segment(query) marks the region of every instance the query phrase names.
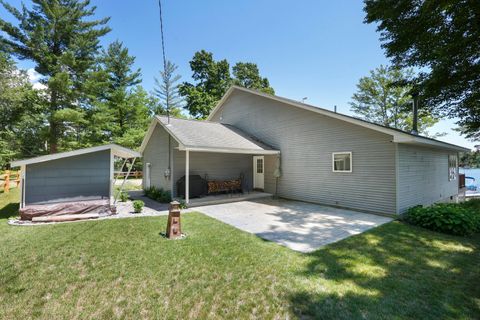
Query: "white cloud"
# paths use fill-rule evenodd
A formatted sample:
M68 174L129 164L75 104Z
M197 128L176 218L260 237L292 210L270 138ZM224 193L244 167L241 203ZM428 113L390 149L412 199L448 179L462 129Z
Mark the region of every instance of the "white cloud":
M32 89L39 90L43 90L47 89L47 86L39 82L35 82L37 83L33 83L32 87L34 88Z
M27 74L31 83L37 83L41 77L41 75L37 72L33 69L35 68L31 68L27 70Z

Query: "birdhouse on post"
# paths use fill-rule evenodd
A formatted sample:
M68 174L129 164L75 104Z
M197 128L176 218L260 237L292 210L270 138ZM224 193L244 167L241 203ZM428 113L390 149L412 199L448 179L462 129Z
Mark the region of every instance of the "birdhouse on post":
M169 214L168 218L166 234L167 238L172 239L176 239L182 237L181 229L180 214L181 213L180 208L180 203L176 201L174 201L170 203Z

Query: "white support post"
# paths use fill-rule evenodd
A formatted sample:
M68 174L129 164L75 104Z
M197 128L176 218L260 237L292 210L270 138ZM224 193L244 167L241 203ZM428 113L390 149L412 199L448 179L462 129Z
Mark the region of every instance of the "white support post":
M123 172L123 169L128 159L129 158L125 158L120 170L120 173ZM115 186L116 184L116 180L117 182L118 174L116 177L114 173L114 180L113 185Z
M185 201L187 205L189 202L189 150L186 150L186 154L185 171Z
M122 182L119 192L116 193L114 197L114 205L116 204L119 194L123 192L123 189L124 185L130 174L131 170L133 167L135 163L136 159L136 157L134 157L131 165L128 170L127 174ZM125 166L125 164L128 159L125 159L124 164ZM121 172L123 172L123 165L122 168ZM116 182L116 179L115 180Z

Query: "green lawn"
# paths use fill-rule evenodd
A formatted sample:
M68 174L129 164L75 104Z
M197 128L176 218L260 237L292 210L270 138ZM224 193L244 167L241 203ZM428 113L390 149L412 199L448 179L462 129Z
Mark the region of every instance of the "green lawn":
M242 232L198 213L186 214L182 217L187 239L174 241L164 239L160 233L165 231L166 221L165 217L134 218L27 227L13 227L6 224L7 217L16 214L16 200L18 196L16 191L0 197L0 319L66 319L159 318L182 319L216 318L220 319L259 318L386 319L472 319L480 317L480 237L464 238L442 235L396 222L390 223L358 236L353 237L307 255L298 253Z

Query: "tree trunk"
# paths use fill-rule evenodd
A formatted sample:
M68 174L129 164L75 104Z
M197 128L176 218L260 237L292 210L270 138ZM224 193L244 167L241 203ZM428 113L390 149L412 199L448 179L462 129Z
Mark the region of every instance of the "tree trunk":
M57 110L57 93L54 91L51 92L50 110L50 114L49 125L50 125L49 132L49 150L50 154L57 153L58 151L58 124L56 120L54 119L55 113Z

